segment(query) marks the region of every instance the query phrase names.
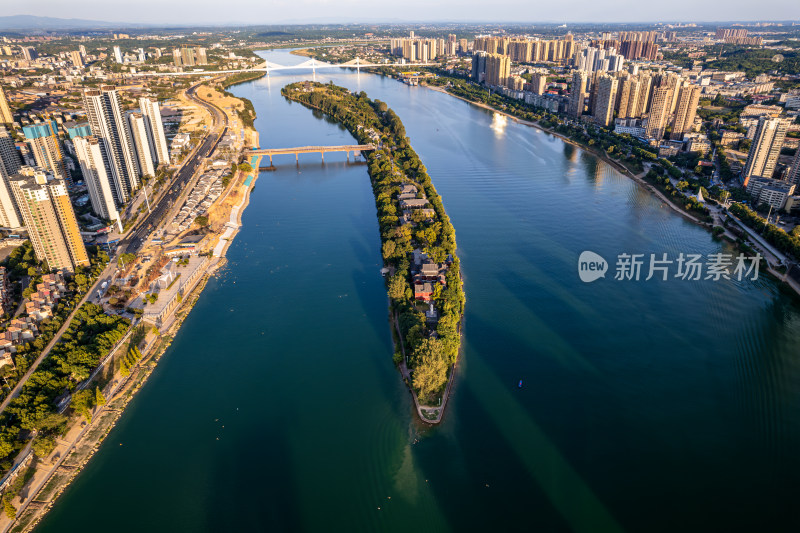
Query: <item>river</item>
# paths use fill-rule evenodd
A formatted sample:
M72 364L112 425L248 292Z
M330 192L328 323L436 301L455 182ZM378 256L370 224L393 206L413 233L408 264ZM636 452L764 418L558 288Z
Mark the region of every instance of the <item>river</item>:
M426 429L414 417L411 400L394 367L374 203L364 163L345 162L343 154L309 155L276 157L277 172L261 172L221 276L212 280L157 368L95 456L36 531L43 532L399 531L796 531L800 523L795 509L800 465L800 308L768 279L736 281L615 281L613 261L619 253L701 253L732 252L608 165L564 141L441 93L364 73L319 70L315 79L341 84L387 102L397 112L441 196L456 230L467 299L463 356L444 422ZM290 69L231 89L254 102L262 147L351 143L352 137L340 126L280 96L280 87L313 74ZM596 251L612 263L607 278L585 284L577 278L577 257L584 250ZM296 64L305 60L280 50L260 53L277 64Z

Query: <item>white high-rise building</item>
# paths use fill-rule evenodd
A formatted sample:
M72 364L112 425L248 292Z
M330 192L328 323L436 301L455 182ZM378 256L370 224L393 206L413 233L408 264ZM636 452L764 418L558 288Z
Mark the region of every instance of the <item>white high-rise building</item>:
M75 150L89 194L92 207L94 212L107 220L116 221L122 232L120 217L115 204L112 191L111 178L104 162L102 146L100 141L94 136L78 137L73 139Z
M800 148L796 152L794 159L787 178L787 181L796 185L800 188Z
M0 127L0 226L14 229L22 227L22 219L11 189L9 181L10 177L18 173L21 167L20 159L13 141L4 128Z
M153 151L153 160L156 165L170 165L169 150L164 129L158 101L154 99L142 97L139 102L142 115L144 116L148 131L150 146Z
M103 86L99 89L88 89L84 91L83 98L88 120L92 134L100 140L105 162L112 178L113 190L115 200L118 205L125 203L130 199L131 195L139 186L139 169L135 149L116 89L112 86Z
M128 116L129 126L137 157L140 174L142 176L148 175L155 176L155 166L153 160L151 147L149 141L149 136L144 118L141 113L130 113Z
M114 46L113 48L115 60L118 63L123 63L123 58L120 47L118 46Z

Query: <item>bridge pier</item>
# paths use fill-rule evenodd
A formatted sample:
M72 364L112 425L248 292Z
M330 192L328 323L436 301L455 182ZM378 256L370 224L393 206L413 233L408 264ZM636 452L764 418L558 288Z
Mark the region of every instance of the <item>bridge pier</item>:
M322 163L324 163L324 152L320 152L322 157Z
M299 165L299 153L297 152L295 152L296 160L296 164Z
M269 156L270 166L273 166L272 155L270 154Z

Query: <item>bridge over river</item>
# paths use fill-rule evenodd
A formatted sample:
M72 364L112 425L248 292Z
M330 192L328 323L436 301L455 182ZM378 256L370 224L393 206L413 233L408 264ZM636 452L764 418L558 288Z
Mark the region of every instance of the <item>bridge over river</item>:
M324 154L330 152L346 152L348 159L351 151L356 156L365 151L377 149L375 144L364 144L362 145L319 146L307 146L288 148L268 148L250 149L247 153L252 156L265 156L269 157L270 167L272 166L272 157L276 155L281 155L294 154L298 163L299 161L299 154L304 153L320 153L324 163Z
M342 63L331 63L319 61L313 58L295 65L282 65L270 61L266 61L261 65L250 68L242 69L220 70L211 71L198 69L186 72L143 72L136 75L139 76L180 76L203 75L212 75L229 74L247 72L265 72L268 74L273 71L292 70L311 70L335 68L355 68L358 70L363 67L388 67L401 68L421 66L428 67L438 66L440 64L435 62L411 63L375 63L367 61L366 62L358 58Z

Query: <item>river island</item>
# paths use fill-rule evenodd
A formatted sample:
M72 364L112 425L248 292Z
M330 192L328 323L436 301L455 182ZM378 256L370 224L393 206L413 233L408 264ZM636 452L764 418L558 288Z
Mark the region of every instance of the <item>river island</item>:
M375 199L380 230L384 267L382 271L387 280L390 318L395 345L394 359L413 397L418 415L425 423L441 422L452 383L461 345L461 328L465 299L456 248L455 231L427 171L409 142L402 121L383 101L370 99L364 92L356 93L335 85L306 81L287 85L281 90L284 97L325 113L343 125L360 143L373 145L376 149L365 153Z

